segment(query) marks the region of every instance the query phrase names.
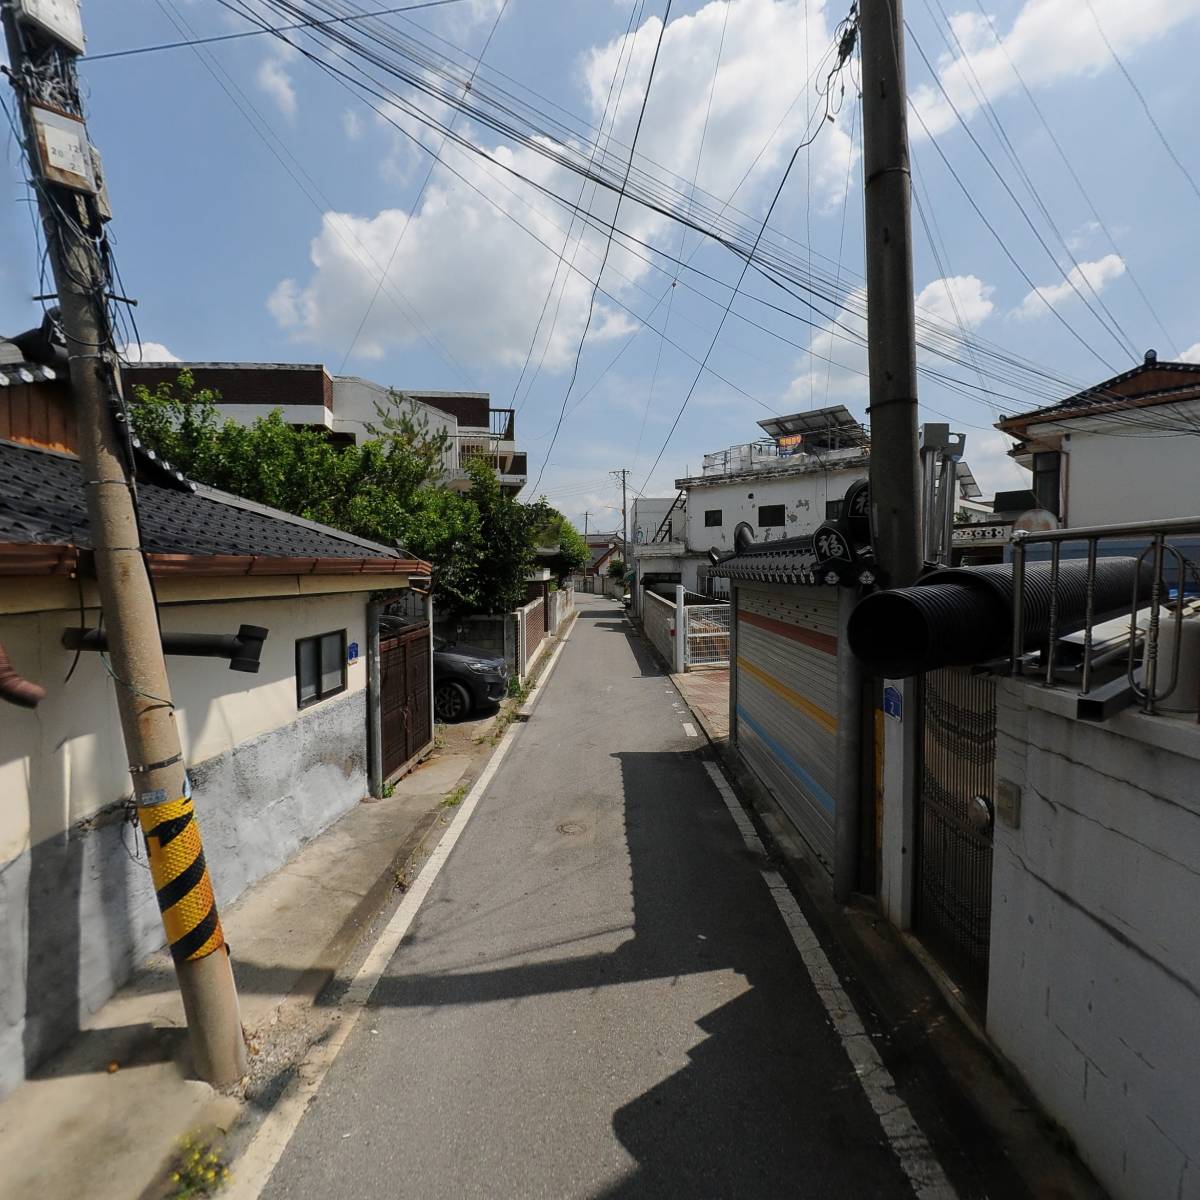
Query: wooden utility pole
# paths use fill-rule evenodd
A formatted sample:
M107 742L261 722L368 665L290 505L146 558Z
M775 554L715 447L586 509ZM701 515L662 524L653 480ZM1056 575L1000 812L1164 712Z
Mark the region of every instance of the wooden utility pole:
M884 587L910 585L921 568L917 423L917 391L911 227L911 191L905 85L902 0L859 0L862 68L869 379L871 450L869 475L875 551Z
M79 455L97 583L111 652L111 667L135 798L167 938L175 963L198 1075L219 1087L235 1083L245 1072L245 1048L232 972L192 807L159 633L156 607L141 546L116 352L107 306L111 285L103 227L108 214L97 181L97 161L89 143L78 88L75 56L84 49L77 8L68 3L56 7L16 0L0 7L33 187L36 192L68 350L70 377L79 433Z
M590 513L585 511L584 516L585 525L584 534L585 539L588 532L588 524Z

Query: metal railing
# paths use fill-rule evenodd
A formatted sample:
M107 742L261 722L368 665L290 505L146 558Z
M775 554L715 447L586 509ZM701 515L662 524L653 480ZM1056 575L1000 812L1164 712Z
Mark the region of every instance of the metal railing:
M720 667L730 665L730 605L726 603L711 604L689 605L685 608L686 624L685 669L696 667Z
M1013 626L1010 668L1013 676L1022 674L1025 655L1025 575L1029 547L1048 545L1051 566L1048 624L1041 662L1046 686L1055 686L1063 674L1059 660L1060 593L1059 580L1064 544L1085 542L1087 567L1081 665L1078 679L1080 697L1097 697L1094 710L1081 708L1081 715L1104 716L1134 698L1145 713L1154 714L1157 705L1174 691L1178 682L1188 579L1200 590L1200 570L1187 556L1167 539L1200 535L1200 516L1137 523L1068 528L1030 533L1016 531L1012 539ZM1129 605L1127 630L1111 631L1097 646L1097 616L1113 616L1095 612L1097 563L1100 543L1121 540L1147 543L1137 554ZM1172 587L1164 572L1169 558L1176 568L1173 612L1169 612L1174 628L1169 685L1160 688L1160 641L1162 613L1171 597ZM1096 671L1118 660L1125 655L1125 675L1096 687ZM1144 565L1149 558L1151 566L1148 598L1145 594Z

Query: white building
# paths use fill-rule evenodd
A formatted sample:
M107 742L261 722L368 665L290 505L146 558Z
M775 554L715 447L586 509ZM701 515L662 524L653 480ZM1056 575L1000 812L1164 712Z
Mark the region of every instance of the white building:
M676 480L682 498L677 501L655 500L648 502L647 513L678 503L667 529L638 544L634 552L641 581L648 585L681 583L691 591L726 596L728 582L722 577L709 577L709 550L732 551L734 532L743 521L753 527L756 540L768 541L811 534L825 521L839 515L841 499L852 482L868 477L869 445L863 428L842 405L758 422L768 437L705 455L700 474Z
M1040 506L1055 514L1065 526L1087 526L1193 516L1200 510L1200 364L1159 361L1151 350L1139 366L1053 405L999 420L996 427L1019 442L1012 456L1033 473L1033 488Z
M434 433L443 432L447 438L443 482L450 488L465 491L469 484L467 461L482 458L491 464L505 493L516 496L527 482L527 456L516 448L514 409L491 407L489 393L396 389L355 376L332 376L322 364L204 362L132 364L124 369L128 382L153 388L160 383L174 383L181 368L191 371L198 388L210 388L220 393L219 412L245 425L278 409L289 424L323 430L335 444L359 444L371 438L370 426L379 422L378 406L388 404L396 393L412 404L416 420Z

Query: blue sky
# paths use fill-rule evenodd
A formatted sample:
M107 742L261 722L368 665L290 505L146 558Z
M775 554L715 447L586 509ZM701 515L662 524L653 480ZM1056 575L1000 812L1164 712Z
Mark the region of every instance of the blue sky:
M556 272L561 247L571 216L479 155L452 148L444 156L478 191L438 165L413 211L430 159L376 112L290 48L266 36L82 64L93 139L102 151L114 210L113 240L148 354L194 359L320 362L402 388L476 388L508 406L544 307L532 364L518 393L518 432L541 490L574 519L615 527L619 491L607 472L627 466L633 488L661 495L708 451L755 438L760 417L838 402L864 414L864 356L828 320L853 329L863 263L857 65L844 72L845 98L830 121L807 77L823 59L846 5L809 0L719 0L673 4L636 148L686 192L693 173L715 209L730 199L746 227L756 228L805 129L820 130L798 157L770 221L769 235L803 271L811 265L850 288L848 312L826 305L818 312L750 272L668 445L663 444L716 329L742 262L726 249L626 199L617 225L664 252L689 262L672 290L672 263L614 243L565 415L546 463L606 241L575 223L565 256L578 270ZM990 421L1128 368L1150 346L1165 358L1200 358L1200 299L1192 281L1200 236L1200 196L1171 158L1097 31L1095 15L1177 156L1197 178L1194 65L1200 50L1200 0L1005 0L908 0L910 95L931 136L911 121L918 186L938 255L917 218L915 287L934 342L963 359L951 367L969 396L925 378L920 393L929 420L944 414L968 433L968 456L986 491L1020 482ZM598 126L617 70L613 154L632 141L664 8L661 0L508 0L479 77ZM201 37L250 27L213 0L110 0L83 4L91 54L180 39L168 11ZM0 229L0 331L13 332L36 323L37 262L18 153L6 138ZM465 0L385 21L470 67L494 25L503 0ZM454 129L490 155L573 199L581 182L538 154L460 116ZM1052 375L1037 393L1029 370L984 383L1002 396L983 396L959 329ZM1044 248L967 133L978 139L1045 242ZM1015 74L1014 63L1083 187L1078 188ZM605 222L614 214L611 193L582 197ZM923 49L963 121L953 114L920 55ZM433 146L440 140L404 115L392 116ZM284 23L268 0L254 0L271 24ZM996 233L974 213L947 161ZM355 0L362 12L390 6L382 0Z

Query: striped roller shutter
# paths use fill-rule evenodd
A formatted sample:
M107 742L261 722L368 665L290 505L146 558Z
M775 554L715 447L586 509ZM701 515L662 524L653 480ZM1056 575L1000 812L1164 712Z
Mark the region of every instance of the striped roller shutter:
M838 589L796 586L771 592L741 586L738 590L736 654L737 741L740 753L769 788L827 871L833 871L838 711Z

